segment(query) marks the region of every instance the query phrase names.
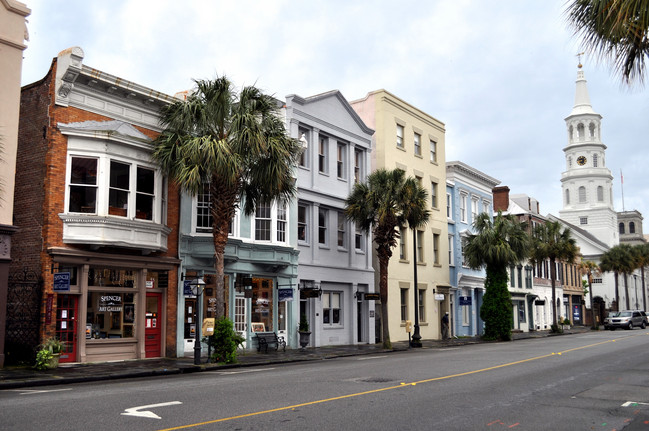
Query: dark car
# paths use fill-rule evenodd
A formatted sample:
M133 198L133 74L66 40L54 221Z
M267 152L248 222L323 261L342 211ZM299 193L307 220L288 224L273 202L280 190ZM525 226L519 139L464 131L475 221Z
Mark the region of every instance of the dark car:
M624 310L616 312L611 312L604 320L605 329L615 330L617 328L633 329L635 327L641 327L642 329L646 328L648 322L646 313L641 310Z

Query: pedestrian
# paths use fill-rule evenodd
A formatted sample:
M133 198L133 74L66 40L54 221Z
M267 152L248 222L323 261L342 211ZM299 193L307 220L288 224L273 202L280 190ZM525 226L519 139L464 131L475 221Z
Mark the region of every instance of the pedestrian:
M444 316L442 317L441 321L442 339L444 340L449 339L449 313L445 312Z

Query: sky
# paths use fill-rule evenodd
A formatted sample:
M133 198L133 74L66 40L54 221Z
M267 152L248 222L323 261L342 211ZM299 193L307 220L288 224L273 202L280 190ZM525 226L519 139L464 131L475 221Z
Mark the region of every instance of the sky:
M210 79L226 74L237 86L254 85L282 100L291 93L306 97L337 89L350 101L362 98L369 92L383 88L446 124L446 161L459 160L497 179L514 194L525 194L539 200L542 214L559 215L562 205L560 176L566 167L563 149L567 144L565 118L573 110L580 43L565 20L565 0L428 0L424 1L344 0L235 0L187 1L156 0L22 0L33 12L28 18L29 41L24 52L22 86L43 78L60 50L79 45L85 53L85 65L170 95L192 88L193 79ZM606 162L613 175L615 211L637 210L649 218L649 184L646 178L649 161L649 90L644 86L625 87L606 64L594 58L581 57L593 109L602 116L602 140L607 147Z

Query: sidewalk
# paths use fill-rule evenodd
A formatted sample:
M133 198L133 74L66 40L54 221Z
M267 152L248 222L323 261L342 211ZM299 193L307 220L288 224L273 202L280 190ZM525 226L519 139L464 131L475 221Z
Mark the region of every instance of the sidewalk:
M385 353L408 350L408 342L395 342L391 350L383 349L381 344L373 344L332 346L301 349L288 349L284 352L269 351L269 353L260 353L249 351L238 354L238 363L229 365L205 363L197 366L193 364L193 357L175 358L161 358L92 363L62 364L54 370L40 371L23 367L8 367L0 369L0 390L33 386L41 386L107 380L112 379L144 377L227 369L251 366L322 360L340 357ZM477 337L471 338L459 338L447 340L422 340L423 349L451 347L486 342ZM547 330L528 333L512 333L514 341L524 339L551 336ZM589 327L576 327L565 331L565 335L590 331Z

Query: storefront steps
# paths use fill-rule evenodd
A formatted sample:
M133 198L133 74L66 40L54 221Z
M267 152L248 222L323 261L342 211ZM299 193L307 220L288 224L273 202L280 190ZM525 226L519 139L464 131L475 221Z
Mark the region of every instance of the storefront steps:
M0 390L26 387L64 384L127 378L148 377L242 367L251 366L331 359L338 357L353 356L400 351L408 351L408 342L394 342L391 350L382 349L381 344L347 345L300 349L288 349L284 352L271 350L267 354L247 351L239 354L237 364L221 364L203 363L199 365L193 365L193 357L175 358L160 358L92 363L80 363L62 364L54 370L39 371L29 367L7 367L0 369ZM423 349L439 348L472 344L483 342L479 337L464 337L445 340L422 340ZM542 337L552 335L547 331L537 331L532 333L513 333L513 340ZM572 334L590 331L590 328L577 326L565 331L564 334Z

